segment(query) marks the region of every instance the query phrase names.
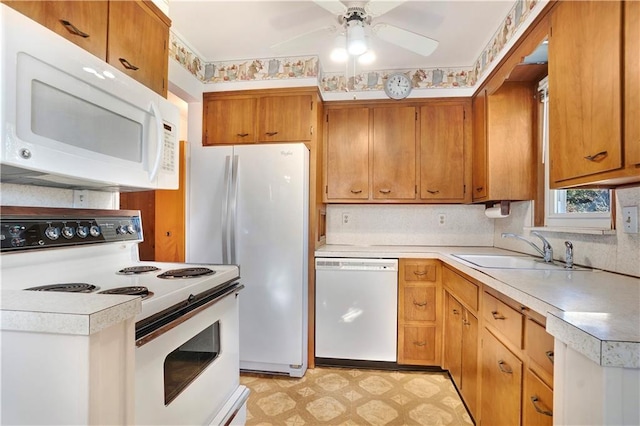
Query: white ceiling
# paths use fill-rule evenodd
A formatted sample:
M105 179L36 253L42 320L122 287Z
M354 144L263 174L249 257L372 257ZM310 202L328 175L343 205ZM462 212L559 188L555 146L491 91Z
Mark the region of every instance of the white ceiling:
M305 39L301 45L284 51L270 49L270 46L312 30L337 25L337 17L309 0L274 1L268 0L243 1L203 0L170 0L169 5L169 15L172 21L172 30L200 54L205 62L256 59L289 56L318 55L324 72L345 72L345 64L334 64L329 57L335 35L328 31L318 33ZM373 47L377 55L377 61L367 67L358 65L359 70L387 70L398 69L471 67L504 20L514 3L510 0L429 1L409 0L384 15L374 18L373 24L385 22L435 39L441 42L434 53L426 58L378 39L373 39Z

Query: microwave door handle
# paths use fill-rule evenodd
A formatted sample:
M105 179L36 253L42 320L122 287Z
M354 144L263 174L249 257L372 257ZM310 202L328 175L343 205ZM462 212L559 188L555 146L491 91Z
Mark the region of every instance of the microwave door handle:
M149 180L152 181L156 178L159 169L164 147L163 140L163 129L164 129L162 117L159 110L158 106L153 102L151 102L151 107L156 123L157 137L156 156L155 161L153 167L149 176Z

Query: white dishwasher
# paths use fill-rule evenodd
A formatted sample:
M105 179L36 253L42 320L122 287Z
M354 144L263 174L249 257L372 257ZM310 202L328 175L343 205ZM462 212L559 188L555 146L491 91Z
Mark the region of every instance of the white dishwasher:
M397 285L398 259L325 258L316 258L315 358L323 358L370 361L397 361Z

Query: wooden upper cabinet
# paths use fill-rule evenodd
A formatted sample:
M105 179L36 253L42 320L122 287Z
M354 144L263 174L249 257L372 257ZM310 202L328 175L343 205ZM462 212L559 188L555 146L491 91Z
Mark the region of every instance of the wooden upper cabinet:
M625 130L624 139L626 162L627 167L634 168L640 166L640 45L640 2L636 1L625 1L625 21L624 25L625 31L624 36L625 74L624 94L625 92ZM640 169L636 169L638 174L640 174Z
M257 141L255 129L254 113L257 102L257 98L225 99L217 99L208 97L205 93L203 101L203 145L229 144L252 143Z
M326 150L327 154L326 193L328 199L368 199L369 195L369 108L328 109L327 114L325 131L327 135Z
M533 85L526 82L505 82L495 93L486 95L482 92L475 100L474 105L477 109L474 113L474 158L473 201L522 200L533 199L536 174L534 166L534 115L535 102Z
M582 1L577 2L559 2L552 15L552 29L549 43L550 173L552 182L561 182L565 180L622 168L621 108L622 18L622 1Z
M19 1L2 1L4 3L65 38L71 41L101 59L106 61L107 55L108 1Z
M373 109L373 123L372 146L373 161L372 192L372 199L387 200L416 199L416 107L380 107Z
M312 95L291 95L289 96L268 96L259 98L257 118L258 126L258 140L268 142L298 142L311 140L312 135L311 120L312 112L314 108Z
M167 17L162 18L149 7L153 7L141 1L109 1L109 33L107 51L107 61L113 66L160 94L166 97L167 90L169 22Z
M424 200L453 201L462 201L465 197L465 176L466 178L464 153L465 137L465 110L464 105L446 105L434 104L420 107L420 198Z

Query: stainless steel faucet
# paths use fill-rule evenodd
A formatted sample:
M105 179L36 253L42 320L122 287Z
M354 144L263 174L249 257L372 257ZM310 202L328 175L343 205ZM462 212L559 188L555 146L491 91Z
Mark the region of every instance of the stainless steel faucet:
M565 241L566 250L565 259L565 268L570 269L574 268L573 267L573 246L572 242L568 241Z
M524 241L532 247L543 257L544 261L548 263L553 261L553 250L550 243L539 233L533 230L531 233L541 239L543 244L543 248L541 249L533 243L527 239L519 235L512 233L501 233L502 238L512 237Z

